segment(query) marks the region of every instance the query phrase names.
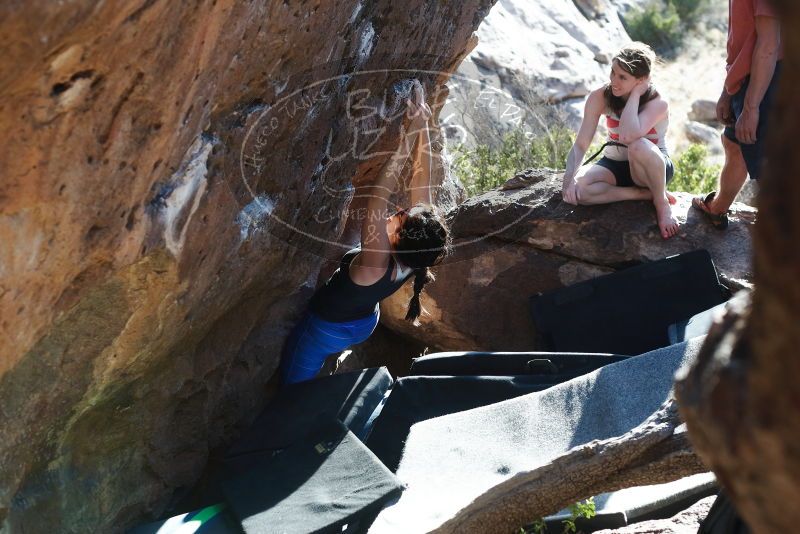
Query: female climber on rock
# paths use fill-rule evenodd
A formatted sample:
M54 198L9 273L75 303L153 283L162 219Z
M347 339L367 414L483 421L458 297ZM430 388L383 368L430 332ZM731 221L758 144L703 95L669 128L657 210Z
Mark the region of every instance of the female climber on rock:
M575 142L570 150L563 179L562 194L564 201L573 204L599 204L625 200L652 200L656 211L657 221L662 237L667 239L677 234L679 225L672 213L670 205L675 203L675 198L666 191L666 184L672 177L674 170L665 143L669 112L668 104L649 81L656 57L652 49L644 43L634 42L620 50L612 60L609 83L591 92L587 98L583 120ZM591 166L581 166L581 161L592 141L601 115L605 115L609 138L602 149L603 157Z
M312 297L308 310L290 334L282 352L281 375L284 385L309 380L318 373L327 357L366 340L376 327L379 319L379 302L399 289L409 278L414 277L414 290L406 318L416 322L421 311L420 294L426 283L434 280L428 268L438 263L448 253L450 242L449 230L432 205L430 141L427 122L431 115L431 109L426 103L421 85L416 84L413 100L407 100L406 123L399 146L383 165L369 193L365 219L361 227L361 246L346 253L332 276ZM412 207L389 214L389 198L401 179L402 169L413 151L413 170L410 186L410 200Z

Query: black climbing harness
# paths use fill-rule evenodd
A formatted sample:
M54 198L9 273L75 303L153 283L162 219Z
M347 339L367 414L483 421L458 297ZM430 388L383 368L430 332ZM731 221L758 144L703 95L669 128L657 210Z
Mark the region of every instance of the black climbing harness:
M602 153L605 148L609 146L626 147L626 145L615 141L608 141L601 146L599 150L590 157L583 162L581 166L583 166L589 163L598 157Z

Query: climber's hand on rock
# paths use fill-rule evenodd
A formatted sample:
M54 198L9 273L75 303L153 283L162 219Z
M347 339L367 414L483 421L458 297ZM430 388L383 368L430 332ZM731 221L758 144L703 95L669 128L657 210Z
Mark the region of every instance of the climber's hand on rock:
M566 182L562 185L562 198L564 202L574 205L578 205L577 192L577 186L574 179Z
M431 109L425 101L425 96L424 91L421 85L417 85L414 89L413 99L407 99L407 107L408 105L407 115L412 121L420 124L428 121L432 115Z
M424 102L420 105L417 104L409 99L407 102L408 108L407 115L409 119L411 119L412 123L416 123L420 124L428 121L432 114L430 107Z

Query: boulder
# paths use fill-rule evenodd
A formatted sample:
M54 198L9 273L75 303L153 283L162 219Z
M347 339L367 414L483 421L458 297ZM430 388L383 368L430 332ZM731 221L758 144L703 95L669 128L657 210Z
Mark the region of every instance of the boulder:
M0 123L6 125L0 149L0 474L0 532L117 532L161 513L177 489L195 483L212 449L226 445L266 402L265 384L275 371L284 338L310 296L329 245L338 243L353 193L352 181L368 176L376 149L397 143L398 118L415 77L434 95L474 44L473 34L493 1L433 2L414 0L399 8L392 0L323 2L265 0L196 2L145 1L130 3L78 0L67 2L15 2L4 6L0 26L5 52L0 58Z
M722 149L720 133L717 129L695 121L687 121L684 126L684 130L687 138L690 142L708 145L713 153L720 153Z
M716 116L716 106L717 102L715 101L704 99L698 99L692 103L691 110L688 115L689 119L693 121L718 124Z
M460 68L459 73L470 61L484 70L498 73L504 85L510 85L512 93L515 84L533 81L542 87L544 96L550 101L559 101L588 94L589 90L607 79L608 59L629 38L623 27L615 6L610 2L562 2L499 0L478 29L479 44ZM524 75L523 79L513 79L518 74Z
M584 97L593 89L607 81L611 58L622 45L630 41L620 19L619 8L632 3L618 0L583 0L576 2L552 2L545 0L498 0L478 29L479 44L462 63L450 84L451 96L441 115L449 143L492 144L501 132L522 127L536 133L545 125L566 123L575 129L580 123ZM565 103L554 108L551 103Z
M682 225L679 235L665 241L660 237L652 204L644 201L625 202L596 206L573 206L562 202L560 193L561 177L554 173L542 179L530 171L532 186L504 191L495 190L470 199L447 214L454 236L454 253L440 266L434 269L437 280L425 288L421 303L427 311L417 328L403 319L412 286L408 284L381 305L383 324L396 331L416 339L436 350L530 350L536 348L536 334L529 312L529 297L538 293L559 288L636 264L701 248L709 250L724 283L733 288L749 287L752 277L750 236L755 209L741 204L733 204L730 227L724 232L714 229L691 205L691 194L675 193L679 203L672 209Z

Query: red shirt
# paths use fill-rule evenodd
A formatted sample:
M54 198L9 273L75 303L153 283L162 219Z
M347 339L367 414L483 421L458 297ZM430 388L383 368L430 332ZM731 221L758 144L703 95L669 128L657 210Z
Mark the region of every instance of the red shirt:
M755 16L778 17L768 0L729 0L729 23L727 47L727 74L725 82L725 88L729 94L735 94L740 88L744 80L750 73L751 63L757 37L755 25ZM779 53L779 60L783 56L782 49Z

